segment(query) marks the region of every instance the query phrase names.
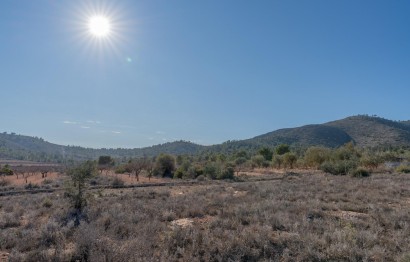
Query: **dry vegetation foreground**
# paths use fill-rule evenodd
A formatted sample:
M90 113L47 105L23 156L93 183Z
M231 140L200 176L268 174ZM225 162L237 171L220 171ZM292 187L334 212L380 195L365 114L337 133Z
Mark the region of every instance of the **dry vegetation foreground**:
M348 176L337 176L301 173L285 176L280 180L204 183L191 186L91 190L85 217L78 228L74 225L67 198L60 192L0 197L0 257L12 261L250 261L410 261L410 175L374 175L368 178L352 178Z

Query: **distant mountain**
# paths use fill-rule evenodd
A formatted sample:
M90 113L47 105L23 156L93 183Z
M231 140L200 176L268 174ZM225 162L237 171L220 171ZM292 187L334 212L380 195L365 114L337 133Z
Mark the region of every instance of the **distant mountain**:
M288 144L295 147L305 147L317 145L328 147L337 147L351 141L361 147L374 147L399 146L410 147L410 121L394 121L372 116L358 115L322 124L309 125L293 128L281 129L248 139L233 141L228 141L224 143L210 146L203 146L185 141L177 141L149 147L133 149L94 149L75 146L63 146L47 142L40 138L14 134L0 133L0 159L16 159L49 162L62 162L68 160L78 160L95 159L102 155L109 155L113 157L126 159L132 157L155 156L161 153L166 153L178 155L183 154L194 154L214 152L223 153L232 153L238 150L256 150L264 146L272 147L282 144Z
M101 155L109 155L116 158L124 158L150 156L155 156L161 153L177 154L193 154L199 152L204 146L185 141L177 141L149 147L132 149L125 149L121 148L113 149L105 149L107 148L97 149L87 148L76 146L64 146L51 143L45 141L41 138L27 136L14 134L0 133L0 159L12 159L36 161L49 162L63 162L66 160L73 160L78 161L97 158Z

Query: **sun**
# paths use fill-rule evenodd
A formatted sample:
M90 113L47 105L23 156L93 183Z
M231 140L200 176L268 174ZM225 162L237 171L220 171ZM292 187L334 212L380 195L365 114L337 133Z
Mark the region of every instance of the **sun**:
M99 15L97 15L91 17L88 22L88 28L90 33L94 36L98 38L103 38L109 36L111 31L111 23L108 17Z

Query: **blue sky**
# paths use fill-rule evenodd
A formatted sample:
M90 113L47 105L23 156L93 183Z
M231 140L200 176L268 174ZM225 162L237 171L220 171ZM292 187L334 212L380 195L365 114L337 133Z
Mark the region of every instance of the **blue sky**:
M320 1L247 1L243 0L175 1L138 1L134 0L110 1L5 0L0 2L0 88L1 92L0 113L0 130L41 137L54 143L95 147L142 147L182 139L204 144L212 144L235 139L245 139L281 128L325 122L358 114L374 114L394 120L407 120L410 77L410 2L405 0L387 1L370 0ZM87 27L89 17L95 14L106 14L112 22L112 32L108 38L98 39L89 34Z

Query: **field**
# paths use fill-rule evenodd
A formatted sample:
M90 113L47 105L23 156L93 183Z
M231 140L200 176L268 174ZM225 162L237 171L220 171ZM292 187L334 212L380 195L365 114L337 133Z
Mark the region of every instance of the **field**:
M202 181L189 184L127 188L105 188L89 190L88 203L83 219L78 227L74 226L73 215L63 191L58 190L50 193L24 194L0 197L0 256L11 261L252 261L410 261L410 255L410 176L402 174L375 174L368 178L354 178L347 176L333 176L317 172L310 173L300 172L283 174L269 172L255 176L244 176L241 182L217 181Z

